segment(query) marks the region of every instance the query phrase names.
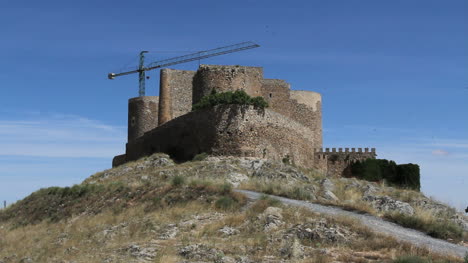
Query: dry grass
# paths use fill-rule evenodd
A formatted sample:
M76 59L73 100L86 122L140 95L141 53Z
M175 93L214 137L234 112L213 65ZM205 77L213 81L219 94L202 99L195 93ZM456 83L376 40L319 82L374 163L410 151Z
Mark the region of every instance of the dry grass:
M385 214L385 218L390 220L403 226L419 230L426 233L432 237L439 238L451 241L457 243L461 241L466 241L466 234L461 227L452 222L447 219L436 216L430 211L423 210L417 208L414 215L411 216L397 213L389 213Z
M221 219L187 225L183 224L194 215L218 212L213 204L196 201L181 203L148 212L143 204L125 209L125 213L114 214L111 210L95 215L83 215L52 223L43 222L11 229L8 224L3 223L0 228L0 258L15 254L14 263L25 257L30 257L36 262L50 262L54 258L66 261L89 262L101 262L106 259L113 258L120 261L133 262L137 259L124 250L132 244L143 246L150 244L157 247L157 255L152 261L157 262L179 262L183 260L178 253L178 248L192 244L205 244L221 251L224 255L234 257L244 255L255 261L261 261L268 257L282 258L281 251L285 244L281 242L282 233L290 227L311 220L317 220L324 217L304 209L284 206L275 200L264 198L251 205L245 212L239 209L224 211ZM330 222L349 229L359 236L352 242L341 244L322 244L320 249L327 248L332 254L316 252L314 247L309 247L310 255L303 259L291 259L291 262L331 262L338 257L347 258L351 253L377 251L383 258L390 259L406 255L430 255L435 259L437 256L386 237L375 234L355 220L342 217L325 218ZM272 232L265 232L261 227L261 222L258 216L269 206L278 206L282 208L284 225ZM176 224L181 231L174 239L153 241L167 224ZM218 231L226 225L241 230L238 235L227 237ZM109 235L103 234L110 229L114 229Z
M432 254L427 251L372 232L358 221L342 217L325 217L304 209L284 206L279 201L265 197L246 207L247 201L243 195L232 192L230 186L225 183L226 175L221 172L223 164L214 170L203 162L189 162L167 168L137 169L139 162L132 162L116 169L133 168L127 173L103 178L104 173L97 174L86 182L101 179L98 186L83 185L72 190L56 189L43 190L0 213L0 259L6 263L19 261L23 258L29 257L35 262L73 261L80 262L102 262L108 258L118 262L136 262L137 258L126 249L131 245L155 248L157 252L152 262L180 262L185 259L177 252L182 247L193 244L204 244L217 249L227 256L233 257L246 256L256 263L270 258L283 259L296 263L341 261L364 262L369 253L377 253L384 263L402 256L413 255L425 258L458 261L454 259ZM291 242L284 240L284 234L294 226L325 218L328 222L350 230L355 234L351 242L335 243L299 241L305 248L306 258L290 258L281 252ZM293 183L289 181L252 179L242 183L241 188L303 200L315 200L310 189L317 188L319 178L313 176L310 184ZM342 202L332 203L348 209L376 213L362 200L362 192L346 188L344 184L336 183L334 192ZM270 205L282 208L283 224L273 231L264 231L264 220L260 216ZM180 231L175 237L166 240L159 238L170 224L175 224ZM240 231L237 235L227 236L218 230L226 226L232 227ZM194 215L218 215L209 220L194 219ZM413 199L413 191L401 192L401 198ZM428 220L431 215L417 210L417 215ZM314 172L305 171L310 175ZM142 176L148 177L143 181ZM15 255L12 259L6 258Z

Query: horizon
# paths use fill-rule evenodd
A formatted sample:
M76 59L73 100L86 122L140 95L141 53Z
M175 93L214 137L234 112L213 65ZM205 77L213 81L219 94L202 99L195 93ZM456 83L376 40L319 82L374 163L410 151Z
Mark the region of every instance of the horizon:
M134 74L112 80L106 79L109 72L138 64L138 55L141 50L149 50L145 63L251 40L262 47L255 49L202 60L201 64L225 64L263 67L265 78L285 79L292 89L314 91L322 94L323 129L323 148L376 148L378 157L401 163L417 163L421 169L421 191L462 211L468 206L468 123L466 119L468 106L468 2L461 0L448 2L434 1L392 1L382 2L353 0L344 2L292 1L288 4L264 1L227 3L215 1L185 2L183 6L177 3L156 3L146 0L135 6L123 1L77 2L47 1L39 3L8 2L0 4L0 15L2 38L0 45L0 81L2 88L0 122L0 201L6 200L10 204L43 187L76 185L92 174L111 167L112 157L125 152L128 99L138 96L138 76ZM147 95L158 96L159 70L147 71ZM198 65L197 61L170 67L194 71Z

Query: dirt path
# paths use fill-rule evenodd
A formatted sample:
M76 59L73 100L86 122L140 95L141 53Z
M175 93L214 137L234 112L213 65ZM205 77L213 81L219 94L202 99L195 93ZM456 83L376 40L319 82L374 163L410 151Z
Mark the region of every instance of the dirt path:
M453 244L443 240L433 238L421 232L411 229L405 228L396 224L386 221L374 216L366 214L361 214L345 210L335 207L326 206L298 200L268 195L272 198L277 199L286 204L307 208L318 213L330 215L344 216L357 219L374 231L388 235L389 235L399 240L405 241L420 247L425 247L435 252L463 257L468 253L468 248L459 245ZM251 199L258 199L264 194L256 192L244 190L234 190L244 194Z

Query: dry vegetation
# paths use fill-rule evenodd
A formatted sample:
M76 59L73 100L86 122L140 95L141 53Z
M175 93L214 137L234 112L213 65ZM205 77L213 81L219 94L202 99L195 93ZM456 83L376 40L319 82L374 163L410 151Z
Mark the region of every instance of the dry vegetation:
M146 159L94 175L81 184L68 188L53 187L39 190L0 213L0 262L196 262L308 262L464 262L459 259L432 254L428 251L373 233L358 222L345 218L328 218L300 208L286 207L277 201L265 197L254 203L250 203L241 195L233 192L229 183L230 177L225 174L227 170L246 174L245 168L228 162L220 162L214 165L204 161L165 166L161 165L141 168ZM308 183L293 183L272 178L267 180L257 177L241 182L240 187L300 199L345 206L344 203L323 200L310 193L323 191L318 184L324 178L310 172L302 171L309 179ZM378 213L362 200L362 193L353 189L346 189L344 184L336 183L334 192L340 200L346 200L350 209ZM268 215L272 207L280 207L280 215ZM410 256L427 261L405 261ZM308 231L315 231L324 230L311 235ZM426 221L431 216L425 214ZM330 234L326 229L334 229Z

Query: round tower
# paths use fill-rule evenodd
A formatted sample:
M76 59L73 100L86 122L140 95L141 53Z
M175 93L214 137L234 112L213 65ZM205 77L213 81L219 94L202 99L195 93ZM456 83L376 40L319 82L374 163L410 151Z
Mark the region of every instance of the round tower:
M152 130L158 126L158 114L159 96L143 96L129 99L128 106L128 142L129 142L141 136L146 132Z
M211 65L200 65L194 79L193 92L193 103L197 103L202 97L210 94L214 90L218 92L222 92L239 90L243 90L248 94L253 97L262 95L262 89L263 69L259 67L231 66Z

